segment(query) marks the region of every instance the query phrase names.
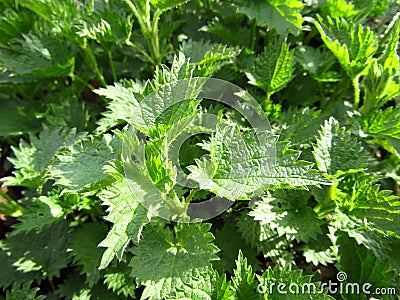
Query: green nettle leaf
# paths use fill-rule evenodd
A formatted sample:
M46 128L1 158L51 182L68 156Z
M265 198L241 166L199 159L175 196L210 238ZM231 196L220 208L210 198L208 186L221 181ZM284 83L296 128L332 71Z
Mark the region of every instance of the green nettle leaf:
M37 293L40 289L36 287L36 288L31 289L30 286L31 286L31 282L27 282L20 286L19 284L13 286L11 291L7 291L6 294L6 300L18 300L22 299L31 300L42 300L46 298L45 296L36 296Z
M331 234L329 236L335 245L335 239L337 234L341 232L346 233L349 237L354 239L359 245L362 245L374 253L374 255L382 261L386 260L390 252L390 241L389 236L384 235L373 228L366 223L364 219L359 219L353 216L343 213L339 211L332 215L332 220L330 223L330 228ZM333 248L336 252L335 254L337 257L337 249ZM331 238L333 234L334 238Z
M293 237L299 242L303 241L307 242L311 239L316 239L318 234L322 233L319 224L320 221L317 215L311 207L307 204L309 197L308 193L303 191L287 192L281 192L277 191L273 193L274 198L263 198L262 201L257 202L256 207L249 213L256 221L260 221L262 226L263 225L267 224L271 230L276 230L279 236L286 235L288 239L292 239Z
M105 20L101 19L99 23L95 24L92 24L88 25L87 23L83 23L82 25L78 27L79 29L76 34L80 36L80 37L84 37L86 38L95 40L99 42L103 41L106 42L115 42L114 39L111 28L110 24Z
M353 3L348 3L344 0L327 0L325 5L321 5L321 10L324 14L333 18L343 18L350 19L350 18L358 13L358 11Z
M269 45L264 49L263 53L256 57L250 69L246 74L249 80L249 83L261 88L266 92L268 97L283 88L292 80L295 67L294 50L289 50L289 46L285 39L277 38Z
M69 236L67 224L61 221L53 224L49 227L39 232L30 232L26 234L16 234L8 237L0 242L0 247L5 253L9 253L9 259L13 261L13 266L17 267L17 270L24 273L37 271L41 272L42 278L47 278L51 279L60 276L60 270L66 267L70 261L66 252Z
M2 268L2 272L0 272L0 285L4 290L14 284L21 284L33 281L34 279L39 280L42 278L42 274L38 271L35 271L26 273L18 272L17 268L14 264L15 260L9 252L4 251L0 251L0 261ZM3 246L0 242L0 248L3 249Z
M208 41L198 41L188 40L190 41L185 41L180 45L180 50L186 57L190 57L190 63L195 65L198 68L194 72L195 75L200 76L207 77L212 75L223 67L224 65L232 63L234 60L240 53L239 49L230 47L220 44L215 44Z
M115 256L121 261L125 250L131 239L137 244L141 238L142 231L144 227L150 220L150 214L140 203L145 195L147 190L140 190L140 184L136 184L137 188L135 193L133 193L124 178L121 178L106 189L99 193L99 197L103 200L103 204L110 207L106 210L110 213L104 218L108 221L113 223L112 229L108 232L107 237L98 245L101 247L107 247L101 260L100 269L105 269Z
M269 137L265 134L257 135L253 131L243 132L235 125L228 125L224 126L217 126L216 133L211 138L209 143L202 146L210 152L210 159L196 159L196 166L189 166L188 169L191 172L188 177L193 180L199 183L201 189L208 190L222 197L234 200L256 191L263 185L268 184L263 180L273 176L274 148L275 137Z
M384 48L380 50L380 55L378 58L379 63L386 69L390 69L393 73L397 73L400 61L399 57L397 53L398 44L400 37L399 38L400 28L400 19L398 18L393 20L383 38L383 39L388 41L383 45L379 46Z
M117 266L111 266L106 269L106 273L104 276L104 283L109 289L113 291L118 295L122 294L126 297L130 296L135 299L135 294L136 284L134 278L130 276L130 269L126 263L119 262Z
M294 258L292 253L288 250L289 246L293 239L288 239L286 235L279 236L276 230L272 230L267 224L262 225L260 221L255 221L254 218L248 215L248 211L244 211L237 220L236 224L242 238L250 245L259 252L262 252L264 256L270 258L275 262L283 266L294 264Z
M285 35L288 31L296 33L302 28L303 19L300 13L302 10L304 5L301 1L295 0L286 0L282 1L274 0L258 0L250 2L241 0L237 0L237 11L246 15L251 19L255 19L258 25L265 25L269 28L274 29L281 35Z
M251 247L255 248L259 251L263 250L264 246L262 242L273 236L274 232L267 227L261 225L261 222L255 222L253 218L248 215L248 210L241 213L237 219L236 224L237 229L241 236Z
M313 153L319 170L333 175L338 171L345 171L355 169L361 169L366 167L369 159L366 151L358 140L348 132L346 132L345 128L340 128L338 121L332 117L326 121L320 132L320 137L317 141L317 143L314 147Z
M48 20L55 19L67 19L78 14L78 6L75 1L71 0L60 1L38 0L21 0L17 3L23 6L34 12L41 17Z
M188 282L183 282L183 287L178 289L172 296L166 299L173 300L171 299L178 300L234 300L234 293L229 282L226 281L226 275L220 276L216 271L212 270L208 270L208 271L200 274L193 278Z
M381 111L380 109L376 114L371 114L367 117L361 117L360 119L361 127L364 133L373 138L373 141L383 146L385 149L394 154L398 157L400 157L400 108L389 107Z
M200 94L204 79L190 79L193 69L189 69L189 61L182 55L176 56L170 70L164 65L161 70L156 71L155 80L150 84L146 85L145 90L140 85L131 83L128 87L118 83L113 86L109 86L95 90L96 93L112 100L109 105L109 111L104 114L105 118L100 120L100 124L99 131L105 131L112 127L125 122L130 124L143 133L147 134L149 130L161 123L167 125L171 125L181 118L195 113L199 101L194 99ZM151 92L155 92L149 97L143 97L142 93L148 96ZM189 79L184 81L178 80Z
M70 128L76 128L79 133L85 130L88 124L90 118L88 110L85 104L81 102L74 96L60 95L59 99L53 101L49 104L49 108L50 112L46 116L46 123L53 127L60 126Z
M237 220L234 218L229 218L224 224L221 230L217 229L215 235L216 237L215 242L218 247L221 250L219 254L220 260L213 262L213 266L219 273L226 272L232 273L235 266L235 259L237 258L239 250L241 250L248 260L248 262L254 269L259 270L259 262L256 258L258 251L256 250L257 246L253 247L248 244L246 240L241 236L241 232L238 231L237 224ZM251 240L254 236L250 236L245 233L244 234L248 237L246 238ZM259 222L253 222L250 220L254 224L248 225L250 227ZM235 239L231 238L235 235ZM243 227L244 227L248 224L246 223Z
M367 16L371 17L376 14L378 14L387 8L388 3L384 1L371 0L367 0L357 1L348 2L344 0L327 0L325 5L321 5L321 12L325 15L330 16L334 18L345 18L354 22L359 22L363 20Z
M196 165L186 167L190 172L188 178L198 182L201 189L209 190L219 196L233 200L251 197L261 189L269 185L285 187L302 187L312 185L329 184L329 181L323 178L321 173L312 169L313 164L305 161L298 160L300 152L289 149L288 144L279 142L276 146L276 155L275 152L275 137L266 135L257 136L252 131L242 132L234 125L228 125L222 128L218 126L215 134L211 138L209 143L203 144L204 148L210 152L210 158L196 159Z
M100 132L104 132L122 123L128 123L139 116L140 105L139 103L142 99L141 93L143 92L143 87L140 83L132 82L129 86L119 83L114 83L114 86L108 86L105 88L95 90L94 92L111 100L108 104L108 111L103 113L103 118L98 121L99 126L97 130Z
M28 133L32 133L40 131L41 127L40 122L35 114L36 109L33 105L29 105L28 103L16 100L10 101L8 97L0 96L0 105L2 109L0 111L0 136L5 137L10 136L14 136ZM0 80L0 87L1 85L1 79ZM0 76L1 77L1 71Z
M117 295L107 288L103 283L99 283L90 288L85 282L85 278L80 275L75 271L71 271L73 272L69 272L68 277L59 285L56 292L58 298L75 299L82 299L87 300L94 299L98 300L103 299L121 299L121 296L118 297ZM135 286L133 282L133 286Z
M399 260L400 254L400 239L392 238L391 241L390 245L390 249L386 258L389 260L391 267L397 271L400 270L400 258Z
M322 264L322 265L326 266L335 262L337 260L336 259L333 252L330 248L324 250L318 251L314 249L308 248L310 247L305 247L303 254L307 262L316 265Z
M130 263L132 270L132 276L135 276L139 282L146 286L142 296L143 299L161 299L176 291L184 286L184 282L190 281L193 276L200 272L207 271L211 266L211 261L220 259L216 254L219 250L212 242L214 237L209 231L211 224L204 223L200 224L185 224L179 223L174 227L173 231L160 225L150 225L145 228L142 240L138 245L133 247L131 250L134 255Z
M102 187L110 181L110 177L104 171L104 167L114 160L118 159L121 151L121 140L116 136L106 134L101 138L97 136L92 136L78 143L73 145L57 154L57 160L52 166L50 172L50 176L56 180L55 184L65 187L64 192L74 192L87 189L92 191Z
M334 19L327 17L325 21L320 17L318 17L319 22L315 21L312 21L319 32L323 41L336 57L343 68L347 73L349 77L353 80L360 76L365 74L372 60L372 56L377 52L377 44L376 39L371 29L364 27L360 24L356 27L353 23L349 23L343 19Z
M400 84L399 80L400 72L399 70L400 66L400 60L397 51L400 33L400 18L396 22L383 38L388 41L383 45L383 49L380 56L376 59L366 75L364 81L363 80L365 93L363 107L360 109L363 114L368 114L375 109L380 107L392 99L400 94Z
M313 186L328 185L332 183L329 180L325 179L323 175L316 170L312 169L313 164L307 161L299 160L300 152L289 148L289 144L284 142L278 142L276 146L277 155L275 167L275 171L270 178L272 186L283 187L300 187Z
M184 56L190 58L190 63L194 63L196 64L202 61L204 58L207 52L211 51L212 48L218 46L223 46L218 44L214 44L209 41L201 40L202 41L197 41L190 39L186 40L181 43L179 48L180 52L184 54Z
M160 155L155 156L151 155L146 161L146 167L148 171L149 175L153 182L156 187L160 190L166 191L171 189L174 185L174 180L176 172L171 165L164 161Z
M364 104L360 111L367 113L371 111L372 109L380 107L392 99L400 94L400 84L396 76L399 76L399 66L398 61L396 70L391 68L387 68L379 64L378 61L374 61L374 62L369 69L363 81L365 93L364 100ZM392 65L397 65L394 61Z
M262 295L257 291L258 282L254 273L251 266L247 262L247 258L244 257L242 252L240 250L236 262L236 268L234 269L234 273L232 279L232 288L234 292L235 299L247 299L251 300L256 299L261 299Z
M82 266L81 274L86 275L86 281L91 287L100 279L100 273L98 269L102 254L102 250L96 247L107 233L107 229L104 224L96 223L89 223L83 225L72 233L72 237L70 247L71 255L74 259L75 263Z
M315 134L318 130L325 119L325 115L320 112L319 110L311 109L307 107L301 109L292 107L287 110L280 115L278 121L277 119L277 124L272 124L273 128L279 133L279 140L289 142L294 145L309 145L309 143L315 139Z
M36 231L40 231L58 221L65 215L65 211L61 205L61 199L56 194L51 196L42 196L35 198L33 198L28 208L29 210L24 212L24 214L17 219L22 222L14 225L14 229L11 234L13 235L25 232Z
M178 80L193 78L192 76L195 66L190 64L190 58L186 58L184 54L179 52L174 56L171 67L164 65L158 66L155 71L154 78L151 85L155 91L160 85L168 84Z
M385 235L393 235L399 238L400 234L400 225L398 221L400 214L400 204L399 197L392 194L392 192L387 190L380 190L380 186L375 184L374 180L365 175L360 175L354 174L354 175L347 177L341 181L338 187L344 193L340 193L337 200L339 203L341 211L350 216L353 216L363 221L366 227L372 228L376 231Z
M133 24L132 17L121 10L118 10L110 4L110 7L105 7L100 10L94 11L92 15L86 16L81 20L79 25L76 25L76 34L81 37L94 40L104 45L114 44L119 45L130 39Z
M157 8L158 8L161 10L167 10L183 4L188 2L190 0L150 0L151 4Z
M242 20L236 12L235 14L235 18L230 20L232 21L227 24L224 22L227 20L214 19L207 23L207 26L201 28L200 31L208 32L219 37L223 41L231 45L240 46L247 45L245 44L249 41L248 36L250 32L249 28L240 25ZM223 9L226 10L226 5L230 10L233 7L227 6L231 4L227 2L222 2L221 5L225 6Z
M310 17L311 22L315 25L320 34L322 39L327 47L331 50L351 80L354 90L354 108L357 109L360 102L360 77L368 73L369 69L374 62L375 58L373 58L378 49L378 45L377 40L372 30L368 27L363 27L360 23L356 26L353 22L348 23L345 19L333 19L328 16L325 21L318 15L318 22L311 18Z
M31 14L25 12L19 11L18 12L12 9L7 9L9 10L5 10L0 18L0 44L4 45L14 38L20 38L24 34L28 33L32 26L34 21L35 21L35 17Z
M0 51L0 60L2 67L17 76L30 76L38 78L47 78L72 75L71 74L74 68L75 58L67 48L63 47L59 47L59 42L46 36L44 37L31 34L23 35L23 39L17 39L10 41L8 45Z
M13 147L15 158L8 158L9 160L14 166L16 170L13 173L14 177L7 177L3 179L5 185L21 185L34 187L38 187L44 184L46 179L45 176L51 163L54 161L56 153L59 149L69 146L83 138L85 134L77 134L75 129L62 129L61 127L51 128L44 127L38 137L30 134L30 144L23 140L20 143L19 148Z
M322 82L335 82L340 80L340 74L330 69L334 64L336 60L332 53L326 51L322 51L322 52L318 49L308 46L302 46L298 48L297 47L295 53L295 57L297 61L302 67L306 71L316 80Z

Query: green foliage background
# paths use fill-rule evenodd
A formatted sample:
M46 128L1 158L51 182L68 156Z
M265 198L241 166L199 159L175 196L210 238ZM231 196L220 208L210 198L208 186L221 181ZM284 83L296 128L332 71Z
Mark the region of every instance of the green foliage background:
M369 283L375 288L391 288L400 295L400 143L399 2L395 0L328 0L324 1L274 0L176 0L0 0L0 184L0 267L0 298L11 299L359 299L360 295L320 293L295 295L265 294L258 292L278 283L320 283L336 279L337 272L346 272L348 282ZM277 136L275 169L267 179L260 158L252 157L261 150L252 137L252 130L230 109L194 97L160 117L144 112L165 104L161 96L149 104L140 102L162 85L196 76L220 78L244 88L257 100L271 124L273 134ZM219 145L227 142L226 137L241 143L227 143L227 149L239 155L244 148L255 163L241 167L254 178L243 178L244 192L235 196L233 206L220 216L202 223L185 223L168 222L153 215L140 204L147 196L146 192L157 187L161 200L170 196L179 204L205 200L215 195L229 198L231 182L220 175L235 163ZM200 116L205 113L218 115L217 133L207 136L192 137L181 149L180 163L198 188L183 188L176 184L177 174L163 146L169 143L166 133L174 124L182 133L188 126L178 126L183 117ZM127 142L137 158L133 194L126 182L122 165L121 146ZM248 191L259 181L262 187L255 200ZM373 295L380 299L399 299L393 295ZM124 132L126 125L132 125L137 132ZM203 185L199 178L206 178L210 184Z

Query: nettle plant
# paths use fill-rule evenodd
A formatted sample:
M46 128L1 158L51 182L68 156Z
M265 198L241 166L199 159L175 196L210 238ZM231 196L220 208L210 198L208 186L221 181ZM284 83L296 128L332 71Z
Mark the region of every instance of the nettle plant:
M0 99L1 191L0 288L5 299L356 299L369 296L335 292L319 286L335 279L338 272L345 272L349 283L371 284L373 288L391 288L399 294L400 233L399 168L400 157L399 58L397 51L400 23L395 1L316 1L306 4L298 0L217 1L132 0L110 1L0 0ZM260 133L233 105L200 97L210 77L234 83L244 89L239 98L254 97L267 130ZM312 283L322 291L318 294L282 294L265 292L281 282L287 285ZM216 198L227 206L209 218L213 212L203 212L204 220L192 218L191 205ZM391 295L373 295L378 298L393 299ZM187 137L174 146L181 134ZM161 211L167 207L168 217Z

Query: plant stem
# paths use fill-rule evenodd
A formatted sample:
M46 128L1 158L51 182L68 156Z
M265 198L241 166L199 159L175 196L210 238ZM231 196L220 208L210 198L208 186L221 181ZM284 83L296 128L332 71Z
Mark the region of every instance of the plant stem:
M256 38L256 23L254 18L251 23L251 34L249 42L249 47L253 52L254 50Z
M139 12L134 4L129 0L124 0L125 2L130 8L134 14L137 19L142 30L142 32L144 28L146 28L145 24L144 24L142 16Z
M107 50L107 52L108 56L113 78L114 83L115 82L117 81L117 77L114 63L113 62L112 51L109 47Z
M150 56L142 49L136 45L130 42L129 45L133 47L141 53L154 65L158 65L161 63L162 59L160 52L159 44L158 27L158 22L163 10L156 10L152 21L150 18L150 9L148 1L146 1L146 12L139 11L136 5L129 0L124 0L126 4L130 7L138 22L144 37L146 38L151 55Z
M194 195L200 190L196 188L191 190L189 195L188 196L185 200L186 203L190 203L194 196Z
M74 82L75 80L81 83L85 86L89 88L90 90L94 90L96 88L91 85L91 84L84 80L79 76L75 74L70 74L69 76L71 77Z
M160 64L162 59L159 46L159 42L158 25L159 20L161 15L163 11L161 10L157 10L154 15L152 24L152 28L151 33L152 31L152 36L154 47L152 50L153 58L155 58L157 65Z
M354 108L355 110L358 109L359 104L360 100L360 95L359 78L361 76L357 75L352 81L354 89Z
M126 45L130 46L131 47L132 47L143 55L148 59L150 63L155 64L155 63L152 57L148 55L148 53L143 49L139 46L133 43L129 40L126 40Z
M84 56L89 66L92 68L101 84L104 86L108 85L107 84L104 78L102 73L99 68L91 46L88 47L86 40L85 39L85 43L81 46L81 48L84 54Z
M49 280L49 284L50 286L52 291L56 291L55 285L54 285L53 281L49 279L48 282Z
M268 102L269 104L271 97L272 93L268 91L267 93L266 91L266 102Z
M90 215L90 218L93 223L97 223L98 221L98 220L94 214L92 212Z

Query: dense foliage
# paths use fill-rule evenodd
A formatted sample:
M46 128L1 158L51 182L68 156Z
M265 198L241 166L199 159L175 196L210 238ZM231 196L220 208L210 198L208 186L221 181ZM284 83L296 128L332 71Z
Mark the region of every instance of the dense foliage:
M0 288L4 299L365 299L360 295L333 293L286 295L262 293L274 283L322 283L336 279L337 272L346 272L348 282L369 283L375 288L392 288L400 295L400 110L399 103L400 87L398 45L400 30L398 0L328 0L324 1L228 0L0 0L0 163L1 191ZM145 103L144 98L167 84L197 77L220 78L242 87L256 99L271 124L271 134L277 136L273 170L265 174L262 145L255 143L252 128L227 106L194 97L158 115L154 112L167 105L162 94ZM226 212L212 219L196 223L166 221L142 206L154 189L160 200L168 197L176 200L177 204L195 203L217 195L235 202ZM183 121L208 113L217 116L216 132L194 135L184 142L179 153L180 165L194 188L181 187L178 183L176 166L171 163L168 151L171 128L181 133L192 127ZM127 145L134 159L129 186L123 168L122 144ZM237 166L241 172L239 192L233 190L234 181L224 175ZM373 295L379 299L393 299L393 295Z

